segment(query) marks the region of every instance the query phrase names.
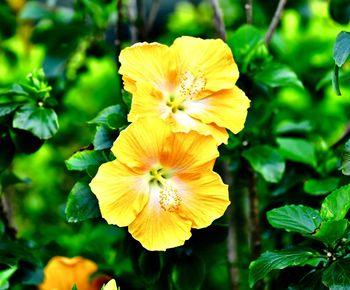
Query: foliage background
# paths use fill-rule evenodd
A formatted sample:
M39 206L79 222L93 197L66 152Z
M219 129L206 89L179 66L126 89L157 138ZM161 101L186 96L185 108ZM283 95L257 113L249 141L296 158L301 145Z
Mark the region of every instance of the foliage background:
M44 69L51 90L52 105L58 116L59 128L58 133L43 144L32 136L12 128L8 118L0 118L0 149L3 223L0 227L1 239L0 249L1 261L6 261L9 250L15 258L18 269L9 279L0 273L0 289L31 289L42 280L42 269L50 257L57 255L68 256L82 255L98 263L100 271L116 278L121 289L248 289L248 264L258 257L262 251L286 248L304 242L300 235L272 228L266 218L266 211L287 204L303 204L318 209L326 194L341 186L349 183L349 178L339 171L343 146L348 137L350 110L349 61L340 69L340 85L343 95L337 95L333 89L331 79L334 66L333 49L336 37L341 30L349 31L350 8L346 1L301 0L287 2L280 24L269 45L264 44L264 37L279 1L253 1L253 26L246 26L245 1L225 0L220 1L227 38L241 73L238 84L252 101L245 129L236 136L231 136L228 146L220 146L221 156L216 165L224 180L231 185L231 206L226 215L207 229L193 231L193 237L182 247L161 253L147 252L127 234L126 229L107 225L101 218L87 219L80 223L67 223L65 211L68 195L76 181L89 174L67 170L65 162L73 153L92 143L96 146L102 133L96 137L96 125L86 123L108 106L119 104L125 109L129 97L122 93L120 81L117 71L117 56L121 48L131 45L135 41L156 41L170 45L176 37L184 35L212 38L220 37L215 24L211 1L118 1L102 0L51 1L0 0L0 90L7 92L14 83L23 83L29 73L38 68ZM286 289L300 280L311 268L290 268L271 275L264 281L267 289ZM22 261L19 249L28 249L36 257L31 261ZM159 10L153 22L150 16L154 4L159 4ZM6 132L19 142L5 143ZM117 136L108 128L107 141ZM0 103L8 101L11 97L2 93ZM14 160L8 160L10 150L15 150ZM317 241L306 245L321 248ZM119 120L116 129L127 124ZM101 124L97 124L97 130L101 130Z

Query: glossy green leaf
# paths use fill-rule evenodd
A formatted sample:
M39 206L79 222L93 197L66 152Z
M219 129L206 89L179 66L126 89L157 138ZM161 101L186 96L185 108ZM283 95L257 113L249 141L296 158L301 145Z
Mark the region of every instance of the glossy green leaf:
M290 231L297 232L303 234L310 234L314 232L321 222L321 218L318 212L312 208L302 205L288 205L282 207L271 210L267 213L267 218L269 222L273 227L278 228L285 229L286 231Z
M89 124L93 124L101 126L102 125L110 128L111 129L116 129L121 127L127 124L126 115L126 114L123 109L120 105L115 105L108 107L101 111L95 118L88 122Z
M329 195L326 197L321 206L320 214L321 214L322 219L327 220L339 220L343 219L346 215L350 207L350 184L345 186L344 186L334 191Z
M292 250L269 251L264 253L256 260L251 263L249 267L249 284L251 288L259 280L265 277L273 270L278 270L294 266L300 266L309 265L316 266L325 259L318 254L310 251L294 249Z
M280 154L277 149L266 145L259 145L261 146L256 146L248 149L243 152L242 156L247 159L255 171L259 172L267 182L277 182L281 179L285 169L285 163L284 159Z
M289 67L285 65L271 62L267 65L259 72L254 75L254 81L265 85L272 88L288 86L294 86L303 87L303 85L293 70Z
M348 225L348 220L346 219L341 219L343 220L330 221L326 221L322 222L320 226L312 236L312 238L316 239L322 242L327 245L331 245L344 236L346 230Z
M99 166L100 164L108 161L108 159L104 151L86 150L82 150L84 151L79 151L72 155L69 159L65 161L68 170L75 170L79 171L86 170L91 166Z
M350 289L350 258L346 258L348 259L343 259L336 261L329 267L324 271L322 280L325 285L331 290L341 290Z
M333 57L337 66L340 67L344 64L348 57L350 53L350 32L347 32L343 31L338 34L334 47L333 53Z
M92 193L88 184L86 180L81 180L76 183L69 194L65 212L66 214L66 219L70 222L76 223L87 219L99 217L100 216L100 212L97 199L93 193Z
M41 139L48 139L52 137L57 132L58 128L58 122L56 113L52 109L48 108L40 107L33 104L28 104L21 107L16 111L13 122L13 127L16 128L26 130L30 132L34 135Z
M188 256L182 257L177 261L175 263L172 269L171 275L171 279L176 290L197 290L201 289L205 276L205 265L203 260L198 256L193 254Z
M97 150L110 149L115 141L119 134L119 131L110 129L104 126L97 126L96 131L96 133L93 141L94 149Z
M162 270L163 264L163 260L161 256L160 252L157 252L143 251L140 256L138 260L138 265L140 270L141 276L142 279L147 283L153 283L159 279Z
M316 166L317 162L316 156L315 149L313 144L303 139L297 138L290 138L280 137L276 140L279 146L280 153L288 160L302 163L310 165L314 167Z
M342 163L340 169L341 169L343 174L346 175L350 175L350 140L349 140L345 143L344 150L342 156Z
M304 184L304 191L309 194L312 195L323 195L328 193L336 189L339 183L339 178L328 178L324 179L311 179L307 180Z
M9 102L7 103L0 103L0 117L7 115L11 113L17 109L21 104L22 103L14 102Z
M17 266L12 266L12 267L2 270L0 270L0 289L8 289L9 287L9 280L14 273L16 272L17 268Z

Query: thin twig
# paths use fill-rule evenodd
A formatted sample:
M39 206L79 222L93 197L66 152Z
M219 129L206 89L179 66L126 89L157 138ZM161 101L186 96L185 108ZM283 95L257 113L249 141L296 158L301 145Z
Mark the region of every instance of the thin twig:
M252 18L253 4L253 0L246 0L245 8L246 14L247 23L250 24L252 24Z
M136 43L138 40L139 33L138 30L138 26L136 25L137 17L137 5L136 0L131 0L129 1L128 10L128 15L130 26L131 44Z
M237 228L235 222L233 208L232 203L229 207L227 212L229 221L228 235L227 244L227 254L229 265L231 285L231 290L239 290L239 277L238 264L237 241ZM230 200L233 200L232 192L233 184L233 179L229 169L229 165L227 161L223 161L222 165L223 171L223 178L225 183L229 185L230 191Z
M146 37L147 37L149 33L152 28L158 12L159 10L160 4L160 0L152 0L152 2L150 10L148 17L148 20L146 26Z
M276 29L278 25L284 8L287 2L287 0L280 0L278 4L277 8L274 15L267 32L265 38L265 42L268 46Z
M211 5L213 9L214 15L214 25L217 32L220 38L224 41L226 41L226 34L222 11L219 4L218 0L211 0Z
M248 187L249 193L250 211L251 233L251 237L250 237L252 249L252 260L256 259L260 256L261 252L261 236L259 216L259 200L257 192L256 181L256 177L255 173L252 168L248 167L248 172L249 176L248 179L249 183ZM256 284L255 289L264 289L264 286L262 282Z

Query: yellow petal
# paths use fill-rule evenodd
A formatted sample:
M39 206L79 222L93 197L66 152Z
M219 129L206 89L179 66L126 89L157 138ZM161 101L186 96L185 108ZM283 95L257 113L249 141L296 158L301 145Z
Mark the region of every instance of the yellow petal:
M111 280L105 285L104 290L117 290L117 285L115 280L113 279Z
M133 46L123 49L119 57L121 65L119 72L122 75L125 82L125 89L134 94L134 87L133 82L147 82L151 84L155 87L161 88L166 85L166 81L169 77L170 66L169 61L170 61L169 54L169 47L158 43L144 43L146 42L134 44Z
M149 202L131 225L129 225L128 229L132 236L141 243L143 247L150 251L164 251L167 249L183 245L185 241L189 239L191 235L191 221L185 219L181 217L174 211L169 211L162 209L160 204L159 189L154 188L151 193Z
M213 172L203 172L202 176L196 176L196 177L185 174L177 174L178 182L178 190L183 193L181 194L182 203L179 209L179 214L185 218L191 220L193 228L203 228L208 226L216 219L222 216L230 203L228 191L228 186L223 183L219 175Z
M205 135L209 135L213 137L216 141L217 145L219 145L222 143L227 144L228 139L228 135L225 128L220 127L213 123L209 124L206 124L200 120L192 117L185 111L179 111L175 113L177 114L172 114L169 120L170 124L171 122L172 131L177 132L185 132L196 131L201 134Z
M148 179L143 176L141 171L133 170L128 167L117 160L115 160L101 165L96 175L92 180L90 184L91 190L97 197L102 217L110 224L115 224L121 227L129 225L141 211L147 202L149 197L149 190Z
M238 133L243 129L247 114L247 110L250 104L250 100L245 96L244 92L235 86L233 89L220 91L208 97L198 100L188 101L186 104L186 111L189 115L202 121L205 123L214 123L221 127L227 128L234 133Z
M145 118L137 121L128 126L128 128L122 131L112 147L112 151L119 161L131 168L133 167L146 168L144 169L150 168L153 164L158 162L160 153L167 137L171 133L170 128L165 122L157 118Z
M209 39L205 40L198 38L184 36L176 39L170 49L176 63L177 69L180 74L183 74L189 72L195 76L199 73L203 74L206 81L205 89L214 92L224 89L229 89L233 87L237 80L239 75L238 69L231 52L230 48L221 39Z
M44 279L43 283L39 285L39 290L50 290L54 289L65 290L71 290L75 283L79 290L92 290L93 288L89 282L90 275L97 271L97 265L93 262L87 259L80 257L69 258L57 256L51 259L48 263L44 270Z

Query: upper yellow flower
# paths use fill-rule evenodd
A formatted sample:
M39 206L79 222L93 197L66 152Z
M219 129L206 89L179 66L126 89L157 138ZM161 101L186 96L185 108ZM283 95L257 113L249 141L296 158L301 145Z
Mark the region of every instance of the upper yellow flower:
M79 290L99 290L101 286L91 284L89 280L91 275L97 271L97 265L93 262L87 259L80 257L69 258L65 257L56 256L51 259L48 263L44 270L44 279L43 283L39 285L39 290L71 290L75 283L78 289Z
M229 203L227 185L223 184L220 176L212 171L213 165L218 154L215 140L210 136L199 135L195 130L188 133L172 133L170 126L159 118L145 118L137 120L121 133L111 149L117 159L101 165L96 175L90 184L91 189L97 197L102 216L109 224L115 224L119 226L127 226L130 233L148 250L163 250L182 245L191 235L190 228L201 228L209 226L215 219L223 215Z
M243 129L250 101L245 95L235 84L238 78L239 73L230 49L221 39L207 40L191 37L180 37L174 41L173 45L169 47L158 43L138 43L122 51L119 57L121 65L119 72L123 77L125 89L133 94L132 107L127 119L131 122L147 116L159 116L170 123L174 132L188 132L192 129L204 135L212 135L218 144L227 143L228 135L225 128L237 133Z

